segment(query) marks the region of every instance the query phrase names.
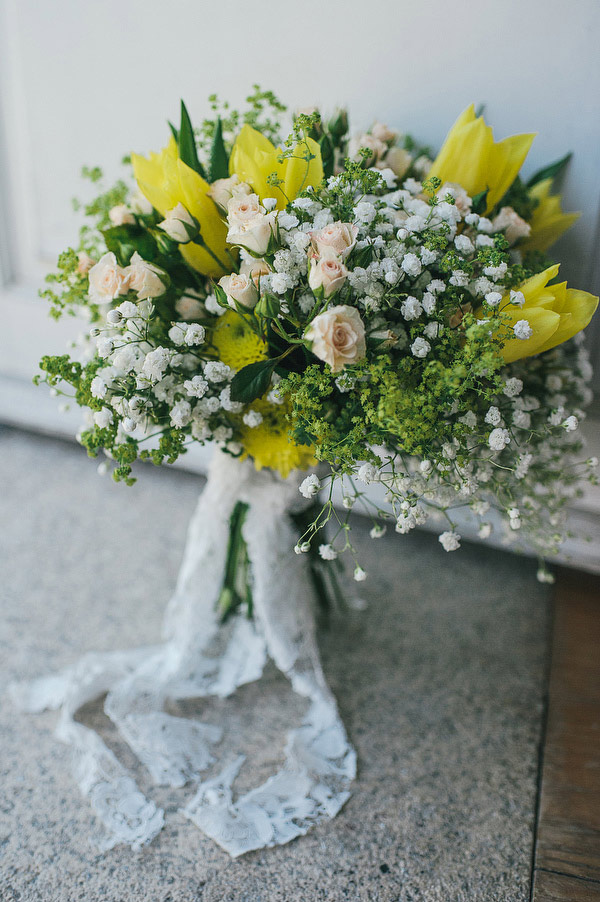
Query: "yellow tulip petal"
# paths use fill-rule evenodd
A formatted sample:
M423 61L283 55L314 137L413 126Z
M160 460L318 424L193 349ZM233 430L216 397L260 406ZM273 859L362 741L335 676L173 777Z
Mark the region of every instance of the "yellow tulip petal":
M285 194L289 201L294 200L301 191L312 185L319 185L323 179L323 168L320 147L312 138L306 137L306 143L302 142L294 147L294 156L286 160L284 187ZM313 158L309 160L305 159L309 154Z
M320 149L317 143L311 139L307 138L308 149L314 158L307 163L306 158L306 147L303 142L295 148L293 156L280 161L282 150L271 143L264 135L245 124L237 138L230 157L230 174L237 174L240 180L249 183L261 200L267 197L276 197L278 209L284 209L288 202L293 201L300 191L311 185L317 185L323 180L323 170ZM268 177L273 174L282 182L280 187L269 184Z
M561 206L561 198L559 194L551 196L552 178L541 180L529 190L529 195L538 202L530 221L531 229L531 235L520 245L523 251L537 251L544 252L555 243L562 234L573 225L580 215L579 213L563 213Z
M522 292L525 297L526 306L528 302L537 304L537 296L547 285L551 280L557 276L560 268L559 264L554 264L543 271L534 275L518 286L518 290Z
M486 210L487 213L499 202L515 180L531 147L535 134L520 134L507 138L491 147L490 152L488 176L489 187Z
M180 202L198 220L202 239L210 250L193 243L180 246L181 253L191 266L207 276L218 277L230 270L226 248L226 238L227 230L214 203L208 196L209 184L197 173L179 159L176 141L172 137L167 145L158 153L150 153L148 158L136 154L132 155L133 170L140 190L150 202L163 216Z
M537 354L556 332L559 326L561 318L557 312L543 308L530 308L525 314L518 310L511 314L511 322L507 325L510 326L522 319L527 319L533 331L532 337L525 340L513 338L507 340L501 352L505 363L510 363L519 359Z
M459 116L448 134L436 159L432 165L429 176L436 176L444 182L458 183L472 196L488 189L486 213L493 208L504 195L516 177L533 141L534 134L515 135L495 144L492 130L481 117L476 117L473 104Z
M531 222L531 235L521 246L523 251L536 251L546 252L561 236L566 231L578 220L581 214L577 212L573 213L561 213L554 215L540 214L536 217L537 209L533 215Z
M453 182L461 185L473 196L486 188L487 161L489 153L489 144L493 140L491 131L481 119L476 119L472 105L461 114L450 131L429 173L429 177L436 176L443 182Z
M175 165L177 158L177 146L173 136L167 145L158 153L151 152L148 159L135 153L131 155L133 169L136 180L141 191L153 206L163 215L177 204L177 200L173 201L176 196L176 188Z
M211 276L220 276L230 269L227 262L226 241L227 228L216 206L208 194L210 186L201 176L178 158L177 169L179 178L180 190L183 196L183 204L200 224L201 237L210 250L222 263L221 268L205 249L199 248L204 254L196 254L196 246L184 245L189 255L183 254L194 267L200 269L192 260L202 260L205 253L211 260L210 264L203 265L200 271Z
M559 326L555 333L547 339L539 349L537 353L548 350L568 340L586 327L589 323L598 306L599 298L587 292L575 289L567 289L563 308L565 312L561 313Z
M268 178L273 172L281 179L281 165L277 158L280 152L265 136L248 125L244 125L236 139L230 158L230 174L237 174L240 180L249 183L261 200L269 196L275 196L280 193L274 186L269 185Z

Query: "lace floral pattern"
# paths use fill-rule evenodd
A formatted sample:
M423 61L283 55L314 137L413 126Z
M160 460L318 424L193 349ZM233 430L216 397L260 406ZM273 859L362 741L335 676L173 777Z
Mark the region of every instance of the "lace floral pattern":
M177 787L195 783L195 793L182 812L233 857L254 849L286 843L322 820L334 817L346 800L356 771L356 755L349 743L333 697L323 676L316 639L305 557L292 553L295 538L287 513L297 501L296 481L285 482L269 471L257 473L251 465L217 453L189 529L186 548L175 591L165 614L165 644L131 650L89 654L60 674L11 687L14 700L23 711L61 710L56 735L74 748L77 781L105 829L100 845L105 849L124 842L136 849L153 839L164 825L164 812L140 791L134 780L97 733L74 719L77 709L106 693L105 711L156 784ZM232 786L245 757L225 760L219 776L201 782L201 773L215 761L215 746L222 737L221 728L165 713L167 700L231 695L237 687L260 678L268 655L288 678L294 691L311 702L303 722L289 734L283 767L263 784L235 799ZM243 533L252 564L254 621L239 617L222 627L214 605L221 587L231 512L240 499L249 505Z

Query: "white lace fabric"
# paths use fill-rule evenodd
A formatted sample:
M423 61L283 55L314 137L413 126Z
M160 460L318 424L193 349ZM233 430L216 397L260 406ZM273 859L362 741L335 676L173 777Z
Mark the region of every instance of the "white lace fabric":
M164 825L164 812L140 791L134 779L95 731L74 720L77 709L106 693L105 711L156 784L177 787L195 783L195 793L182 812L234 858L251 850L286 843L320 821L334 817L346 801L356 770L356 757L323 674L315 634L311 589L306 557L292 553L296 538L287 513L298 502L296 479L284 481L268 470L257 473L252 465L219 453L213 460L207 482L191 522L176 589L166 610L163 645L104 653L90 653L63 673L11 686L14 701L23 711L61 710L56 735L74 748L78 783L104 827L101 845L105 850L121 842L137 848L151 841ZM220 775L203 782L201 775L216 759L216 746L223 740L221 728L168 714L163 708L168 700L231 695L237 687L260 678L268 656L289 679L293 690L311 702L304 720L289 733L283 767L260 786L234 799L233 785L245 757L228 758L226 736ZM229 534L229 519L238 500L248 504L243 530L252 567L254 620L237 616L222 627L215 605L221 588Z

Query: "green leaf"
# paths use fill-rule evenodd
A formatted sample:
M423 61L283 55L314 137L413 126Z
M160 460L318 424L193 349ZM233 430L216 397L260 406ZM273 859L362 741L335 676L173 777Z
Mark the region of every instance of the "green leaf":
M173 136L177 144L178 146L179 144L179 133L175 126L169 121L168 120L168 125Z
M319 142L325 179L333 175L334 167L334 150L332 141L328 135L323 135Z
M564 157L553 163L539 170L531 177L527 183L527 187L530 188L542 181L549 178L555 179L566 167L572 156L572 152L568 152Z
M247 365L237 372L232 381L230 396L232 401L245 403L249 403L262 396L269 388L275 364L274 360L264 360Z
M120 265L124 266L128 265L134 252L138 252L145 261L153 261L157 255L157 246L151 234L146 230L136 225L122 225L107 229L102 232L107 248L115 254Z
M205 172L198 158L195 138L190 118L187 109L183 100L181 102L181 123L179 135L179 155L182 161L196 172L203 178L205 178Z
M488 189L486 189L473 196L472 201L472 210L474 213L483 214L485 211L487 205L487 201Z
M218 179L229 177L229 159L223 139L222 130L222 125L220 117L217 117L214 135L211 148L210 161L210 181L213 182Z

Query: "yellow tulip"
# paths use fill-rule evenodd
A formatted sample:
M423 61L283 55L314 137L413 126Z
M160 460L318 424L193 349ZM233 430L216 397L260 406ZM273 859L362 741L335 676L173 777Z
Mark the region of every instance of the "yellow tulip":
M429 177L436 176L443 182L459 183L472 197L488 189L486 212L490 211L501 199L514 181L532 144L535 134L522 134L506 138L498 143L494 141L492 129L486 125L484 119L475 115L474 104L461 114L448 134L442 147L429 172Z
M550 191L553 179L549 178L541 181L532 187L528 194L539 202L530 220L531 234L521 245L521 249L525 251L534 250L544 252L579 218L580 213L564 213L561 208L561 195L551 195Z
M279 161L283 149L277 147L266 137L248 125L244 125L235 142L230 158L230 174L237 174L240 180L249 183L261 200L267 197L277 197L277 209L282 209L303 190L310 186L318 186L323 178L323 167L319 145L312 139L308 137L294 147L294 156ZM269 184L268 178L273 172L282 183L277 187ZM307 160L307 151L313 159Z
M510 330L519 321L526 320L534 332L529 339L509 338L505 343L501 353L506 363L546 351L568 340L587 326L598 305L598 298L584 291L567 288L566 282L549 286L549 281L557 276L559 269L558 263L525 281L516 289L522 293L525 299L524 304L520 306L510 303L500 305L501 312L507 319L507 325Z
M149 159L137 154L131 154L135 178L142 193L163 216L180 202L200 223L201 240L205 243L206 247L193 243L179 245L181 253L193 268L208 276L219 277L232 269L226 246L227 229L217 208L208 194L210 186L202 177L179 158L176 141L172 137L168 145L158 153L150 153Z

